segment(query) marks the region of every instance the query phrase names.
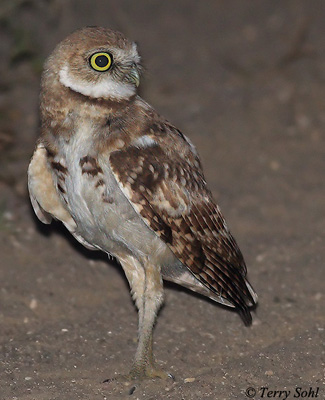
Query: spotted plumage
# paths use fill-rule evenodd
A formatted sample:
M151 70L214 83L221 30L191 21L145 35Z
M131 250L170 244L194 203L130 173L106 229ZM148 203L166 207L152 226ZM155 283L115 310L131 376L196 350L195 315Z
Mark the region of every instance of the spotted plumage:
M119 33L108 29L91 27L79 30L60 43L46 62L42 79L41 102L41 135L29 167L29 191L34 210L42 222L50 223L52 218L62 221L75 238L88 248L101 250L113 255L120 261L130 285L132 294L139 312L139 344L129 378L162 377L168 376L154 362L152 352L152 330L156 315L163 301L162 279L170 280L209 297L214 300L237 309L247 325L251 322L249 307L256 303L256 296L246 277L246 266L242 255L207 187L197 151L189 139L137 95L141 68L136 46Z

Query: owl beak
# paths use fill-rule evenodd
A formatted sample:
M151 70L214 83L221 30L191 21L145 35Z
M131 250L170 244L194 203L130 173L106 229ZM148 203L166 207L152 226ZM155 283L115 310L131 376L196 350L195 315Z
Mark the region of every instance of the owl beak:
M134 66L131 70L129 74L127 76L129 82L133 84L137 87L139 86L140 82L140 75L138 70L136 66Z

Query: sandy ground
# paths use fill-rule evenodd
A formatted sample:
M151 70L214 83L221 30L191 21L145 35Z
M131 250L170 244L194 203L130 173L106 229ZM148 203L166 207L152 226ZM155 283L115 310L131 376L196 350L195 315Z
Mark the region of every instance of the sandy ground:
M255 399L286 397L277 391L292 391L287 398L311 397L325 398L324 375L324 323L325 197L324 182L325 160L325 52L325 5L322 0L180 1L72 1L0 0L0 329L0 399L38 400L111 399L245 399L248 387L256 389ZM33 216L26 192L26 170L37 135L39 82L42 63L58 41L82 25L101 25L119 29L138 43L147 71L141 89L142 96L191 138L199 150L210 186L245 256L251 281L260 298L252 327L245 329L238 315L181 289L167 286L165 306L159 316L155 331L155 354L162 366L176 376L175 382L149 381L127 386L101 383L105 379L128 370L136 347L137 314L129 294L126 281L117 264L107 261L103 254L85 251L57 224L43 227Z

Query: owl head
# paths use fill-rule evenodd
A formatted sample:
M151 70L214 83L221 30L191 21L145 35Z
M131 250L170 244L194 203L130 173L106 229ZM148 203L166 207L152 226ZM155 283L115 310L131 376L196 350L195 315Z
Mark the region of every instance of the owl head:
M73 33L60 43L58 45L46 62L43 75L43 84L49 85L51 82L62 85L72 91L76 92L93 99L106 99L118 101L126 100L135 95L140 79L140 58L138 54L136 44L129 41L120 33L106 28L94 27L85 27Z

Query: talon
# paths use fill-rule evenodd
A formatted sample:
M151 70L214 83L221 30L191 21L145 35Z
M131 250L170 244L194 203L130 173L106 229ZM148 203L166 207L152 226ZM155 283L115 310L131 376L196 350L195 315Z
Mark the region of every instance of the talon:
M171 374L166 372L161 368L159 366L153 365L148 365L144 367L134 366L132 369L129 374L129 377L133 380L152 379L159 378L163 380L165 380L170 379L175 380L174 376Z

